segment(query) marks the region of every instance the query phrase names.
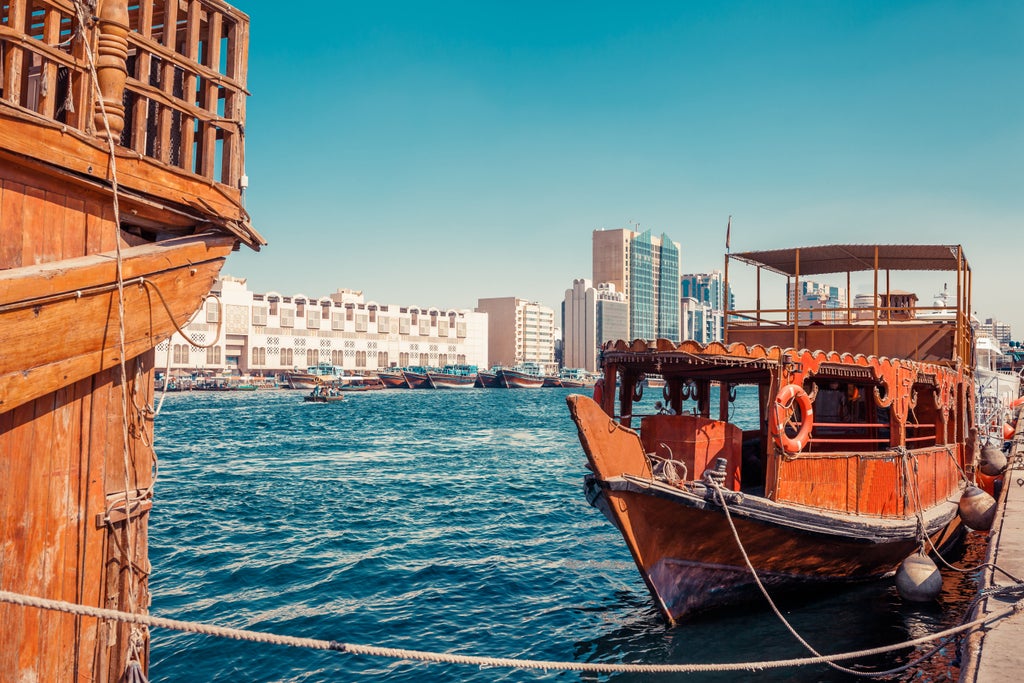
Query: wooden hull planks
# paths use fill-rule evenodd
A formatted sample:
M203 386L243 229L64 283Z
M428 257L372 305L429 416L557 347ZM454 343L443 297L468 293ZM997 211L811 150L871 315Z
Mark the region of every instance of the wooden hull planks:
M0 358L0 409L10 409L118 364L121 355L119 347L119 307L115 273L114 254L108 253L42 265L0 271L0 338L5 339L5 352ZM131 358L150 349L173 333L175 324L183 326L210 289L235 241L232 237L185 237L158 244L122 249L123 275L128 284L124 288L125 356ZM61 344L48 342L60 338Z

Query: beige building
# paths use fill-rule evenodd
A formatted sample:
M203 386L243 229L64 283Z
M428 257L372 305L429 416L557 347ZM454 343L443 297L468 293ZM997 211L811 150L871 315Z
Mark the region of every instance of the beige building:
M564 368L579 368L592 372L598 372L600 364L600 346L608 340L628 339L628 306L622 293L617 291L612 283L601 283L594 287L589 279L581 278L573 280L573 287L566 290L562 307L563 363Z
M555 334L554 311L546 306L515 297L480 298L475 312L487 314L488 323L487 335L488 343L487 354L492 364L510 367L536 364L544 374L558 374L558 368L555 359Z

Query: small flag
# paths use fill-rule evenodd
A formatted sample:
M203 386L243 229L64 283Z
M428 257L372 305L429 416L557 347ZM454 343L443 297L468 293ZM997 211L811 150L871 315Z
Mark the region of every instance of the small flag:
M728 219L727 227L726 240L726 250L728 251L730 247L731 220L731 214Z

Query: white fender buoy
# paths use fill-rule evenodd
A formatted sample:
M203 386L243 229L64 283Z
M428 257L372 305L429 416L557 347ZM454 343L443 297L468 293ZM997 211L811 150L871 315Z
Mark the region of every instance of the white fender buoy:
M941 592L942 584L942 577L934 562L923 553L917 552L904 560L901 564L895 579L897 589L901 597L905 600L916 602L927 602L936 599Z
M996 476L1001 473L1007 464L1007 459L1001 448L993 444L987 444L982 448L979 468L984 475L991 476Z
M966 526L977 531L986 531L990 529L994 520L996 509L996 502L994 498L977 486L971 485L966 488L961 496L958 507L960 516Z

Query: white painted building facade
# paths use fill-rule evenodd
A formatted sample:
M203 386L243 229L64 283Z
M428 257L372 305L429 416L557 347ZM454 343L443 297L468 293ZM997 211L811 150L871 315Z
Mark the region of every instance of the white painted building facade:
M214 286L211 296L184 329L190 340L177 333L157 347L156 366L181 371L201 371L269 376L326 362L351 371L367 371L411 365L439 367L448 364L467 364L488 367L488 315L467 309L456 310L366 302L361 291L343 289L325 297L310 297L303 294L288 296L276 292L256 293L249 290L244 279L223 276Z

